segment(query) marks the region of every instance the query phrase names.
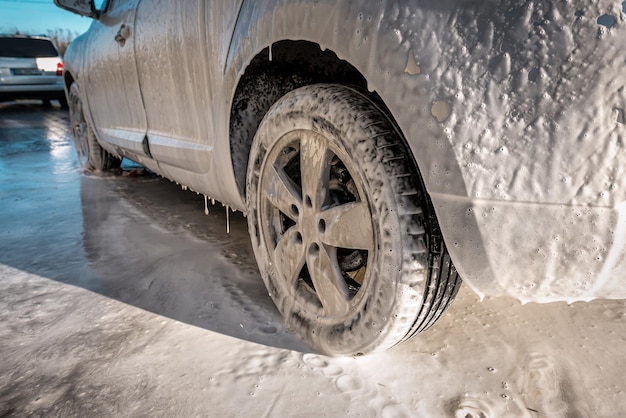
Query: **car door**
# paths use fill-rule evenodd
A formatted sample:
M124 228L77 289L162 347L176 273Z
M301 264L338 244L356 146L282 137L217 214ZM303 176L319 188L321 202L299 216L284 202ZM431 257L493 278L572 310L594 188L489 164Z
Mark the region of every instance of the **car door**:
M147 123L139 86L135 55L134 39L136 10L141 0L110 0L100 18L93 25L88 34L93 37L91 44L98 47L86 52L87 58L87 70L85 75L88 81L88 86L85 90L97 132L100 138L113 145L116 150L122 154L151 167L149 155L144 146L144 141Z
M212 162L214 141L219 137L216 121L228 121L228 105L230 98L222 97L221 87L226 53L241 1L223 1L187 0L182 2L166 0L141 0L137 13L137 20L135 33L137 66L147 120L147 136L151 154L158 163L161 173L193 187L196 176L208 173Z

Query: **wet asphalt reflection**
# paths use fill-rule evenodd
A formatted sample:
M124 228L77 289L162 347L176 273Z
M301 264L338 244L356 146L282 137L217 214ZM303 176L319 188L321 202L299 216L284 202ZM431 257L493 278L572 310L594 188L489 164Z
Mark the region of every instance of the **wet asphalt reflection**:
M295 335L282 327L282 319L270 299L259 275L249 241L246 220L240 213L230 213L230 233L227 234L225 207L218 203L210 207L209 216L204 215L204 198L150 173L143 172L131 163L123 162L124 171L114 175L96 176L83 174L76 159L67 112L59 107L44 108L37 103L0 105L0 210L3 216L0 225L0 263L41 277L77 286L169 318L235 337L271 346L308 351L308 347ZM254 316L255 326L243 327L240 311L253 310L263 312ZM252 333L243 328L260 330Z

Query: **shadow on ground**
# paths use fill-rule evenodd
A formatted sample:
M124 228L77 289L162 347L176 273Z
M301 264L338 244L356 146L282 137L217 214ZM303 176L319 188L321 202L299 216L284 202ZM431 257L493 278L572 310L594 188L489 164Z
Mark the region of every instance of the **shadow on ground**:
M245 218L239 213L229 213L230 233L226 233L227 228L226 209L219 204L209 205L210 215L204 215L204 197L183 189L168 181L126 165L126 173L141 174L137 176L119 174L100 177L83 174L75 158L67 112L57 107L45 108L35 103L19 103L0 106L0 209L4 217L0 227L0 263L47 278L77 286L173 319L227 335L266 345L307 352L312 350L285 327L262 282L251 250Z

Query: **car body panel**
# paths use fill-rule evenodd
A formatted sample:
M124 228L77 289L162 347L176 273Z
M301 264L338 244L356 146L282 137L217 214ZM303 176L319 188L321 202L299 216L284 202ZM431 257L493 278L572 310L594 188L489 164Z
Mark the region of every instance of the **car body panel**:
M279 8L268 2L246 3L228 60L239 75L247 63L246 57L283 38L312 40L340 55L365 75L370 89L377 92L391 111L407 139L431 196L451 255L464 280L480 295L509 295L524 301L583 300L599 297L626 298L624 286L614 285L626 281L623 233L625 219L621 203L626 199L624 168L626 130L622 116L626 107L623 41L625 33L623 12L607 1L530 4L524 2L428 1L417 3L341 3L319 1L307 8L308 2L292 2ZM622 18L622 24L606 29L596 19L610 12ZM581 66L576 56L586 57ZM547 31L556 32L552 40Z
M382 98L408 142L428 190L453 261L464 279L479 295L509 295L524 301L583 300L599 297L626 298L626 255L624 251L626 185L625 166L626 155L624 118L626 79L623 41L626 37L625 12L618 4L607 0L529 3L524 1L427 0L418 2L246 1L240 3L198 1L178 4L141 0L138 17L138 83L143 93L147 118L145 133L155 136L156 172L245 212L245 203L234 179L229 143L229 113L236 85L254 56L274 44L285 39L311 41L334 52L364 74L369 88ZM94 103L114 113L124 111L106 106L121 96L121 74L110 71L104 75L102 56L109 46L92 54L86 36L69 47L89 57L83 70L95 75L79 77L91 86L96 74L116 89L99 89L88 98L98 134L104 140ZM151 14L156 11L167 12L165 18ZM611 25L602 16L614 16Z
M228 135L216 121L228 120L230 109L229 103L231 92L222 88L222 75L228 43L229 36L218 36L214 34L230 34L234 27L239 9L239 2L209 2L198 0L183 3L163 1L142 0L138 7L135 40L141 47L136 49L137 66L147 120L147 133L152 156L163 170L176 170L178 181L194 189L208 193L205 179L194 180L200 174L210 178L223 177L228 172L230 152L221 150L221 161L225 162L226 168L218 164L213 171L213 152L215 144ZM226 185L227 191L214 191L228 202L234 199L228 196L233 189L231 185ZM238 209L243 209L239 200L235 198ZM186 169L192 173L186 175L179 169ZM162 88L148 88L144 86L162 86Z
M94 129L102 140L113 145L116 154L123 154L151 168L157 168L151 162L142 145L147 129L147 123L138 80L135 53L134 37L136 8L139 0L113 0L108 12L103 14L97 23L92 25L83 42L95 42L96 48L89 48L84 51L85 57L84 62L90 63L83 73L88 88L82 90L91 108L107 108L108 112L91 112ZM116 41L117 35L125 31L122 41Z

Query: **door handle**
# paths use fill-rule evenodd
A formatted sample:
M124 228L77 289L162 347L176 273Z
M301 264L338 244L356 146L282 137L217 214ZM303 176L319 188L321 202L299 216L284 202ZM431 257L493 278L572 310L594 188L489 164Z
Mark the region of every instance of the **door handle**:
M124 46L126 40L130 34L130 27L124 24L122 24L119 29L116 35L115 36L115 40L120 46Z

